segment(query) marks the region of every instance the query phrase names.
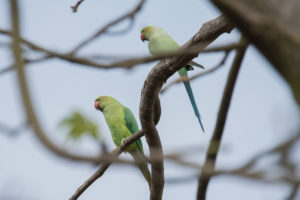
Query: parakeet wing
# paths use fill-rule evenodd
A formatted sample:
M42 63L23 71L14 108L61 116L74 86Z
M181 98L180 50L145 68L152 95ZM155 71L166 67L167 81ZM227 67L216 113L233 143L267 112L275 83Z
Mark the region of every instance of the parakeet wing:
M127 127L133 135L135 133L139 130L138 127L136 120L133 114L130 109L124 106L123 105L124 119ZM136 141L140 150L143 152L143 148L142 144L141 139L140 139L136 140Z

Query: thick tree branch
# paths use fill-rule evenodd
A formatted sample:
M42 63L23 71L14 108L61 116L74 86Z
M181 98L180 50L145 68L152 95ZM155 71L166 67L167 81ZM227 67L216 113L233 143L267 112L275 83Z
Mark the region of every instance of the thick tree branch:
M300 49L300 11L299 13L300 4L300 0L262 0L210 0L234 23L235 23L242 33L248 38L249 42L253 43L258 49L270 62L273 66L289 84L293 92L295 98L299 107L300 103Z
M229 73L228 77L224 91L220 107L214 132L208 148L204 165L200 176L198 182L197 200L205 200L207 188L210 178L205 172L209 170L209 171L213 171L215 168L216 159L218 154L219 149L228 112L232 96L234 87L238 74L247 46L247 43L243 37L241 40L242 45L244 46L237 50L236 55L233 62L232 67Z
M100 29L95 33L88 38L83 41L76 46L70 53L70 54L74 54L80 49L85 46L93 40L97 38L108 31L109 29L110 28L115 25L126 19L133 20L134 20L135 15L141 10L146 0L139 0L139 2L132 10L125 14L121 16L110 22Z
M151 71L148 76L143 87L140 108L140 118L146 139L150 149L150 156L152 175L152 185L150 197L151 200L158 200L162 199L163 188L164 184L164 176L163 155L161 143L156 129L153 122L154 108L154 99L158 98L158 94L163 84L166 80L183 66L184 66L198 54L190 54L188 55L180 56L160 61ZM193 38L188 41L182 48L184 50L190 48L195 48L204 49L220 35L225 32L230 32L233 28L233 26L225 17L221 16L220 17L205 23ZM156 155L158 159L154 161L154 155Z

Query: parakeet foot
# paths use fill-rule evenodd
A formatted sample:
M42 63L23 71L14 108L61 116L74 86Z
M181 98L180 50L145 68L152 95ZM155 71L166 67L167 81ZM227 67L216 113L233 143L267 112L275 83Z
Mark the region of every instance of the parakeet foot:
M124 137L121 141L121 142L122 147L125 143L126 139Z
M186 68L187 71L191 71L195 69L190 65L187 65Z

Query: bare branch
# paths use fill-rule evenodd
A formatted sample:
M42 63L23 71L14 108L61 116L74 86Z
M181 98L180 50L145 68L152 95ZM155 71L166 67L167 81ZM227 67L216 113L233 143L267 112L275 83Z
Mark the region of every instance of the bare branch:
M43 57L35 59L24 59L24 64L30 64L36 63L47 60L47 59L51 57L46 56L43 56ZM16 69L13 63L12 65L8 65L10 66L4 68L1 70L0 71L0 75L4 74L13 70ZM23 65L25 66L27 65Z
M112 36L115 36L122 35L128 32L129 31L130 31L134 24L134 20L130 20L128 25L126 25L128 26L122 29L123 30L113 31L107 31L107 35L108 34Z
M222 51L229 51L239 47L238 44L234 44L217 47L205 49L201 47L194 47L182 50L182 51L166 53L156 57L148 56L133 58L126 59L106 64L93 61L93 60L69 54L61 53L45 48L26 39L21 38L21 42L30 48L34 50L46 53L46 55L42 57L35 60L24 60L26 64L30 62L31 63L38 62L53 58L58 58L70 62L95 68L109 69L112 68L120 68L131 69L138 64L151 62L165 58L182 55L192 55L197 54L200 52L204 53L208 53ZM0 74L3 74L13 69L13 66L8 66L10 67L5 68L0 71ZM12 36L11 32L6 30L0 29L0 33L5 35Z
M76 46L70 53L70 54L74 54L80 49L85 46L93 40L100 36L108 31L109 28L117 24L126 19L133 20L134 20L135 15L140 11L144 4L146 0L140 0L139 2L132 10L125 14L121 16L110 22L103 27L95 33L88 38L83 41Z
M211 2L219 8L228 18L234 22L242 33L246 36L249 41L255 45L258 49L272 64L275 70L279 72L284 79L288 82L293 92L295 99L300 107L300 56L299 58L300 50L300 14L299 10L300 4L300 0L285 0L287 1L277 0L211 0Z
M89 178L78 188L74 194L70 199L70 200L74 200L78 199L81 194L94 182L104 174L104 173L112 163L112 161L107 161L109 162L104 162L102 166ZM123 139L123 144L122 144L117 148L113 150L110 156L112 157L116 157L120 155L125 149L128 145L132 143L144 135L144 134L143 130L139 130L139 131L129 137L124 140Z
M232 67L229 73L226 85L224 91L220 107L218 114L217 120L213 136L211 140L208 148L204 165L200 176L198 182L197 200L205 200L207 188L210 178L205 172L208 170L213 171L215 167L216 160L220 145L226 120L227 114L229 108L234 87L238 74L248 43L247 43L243 37L241 40L241 44L243 44L243 47L237 50L236 55L233 62Z
M73 13L77 12L77 10L80 5L84 0L78 0L76 4L73 6L71 6L72 11Z

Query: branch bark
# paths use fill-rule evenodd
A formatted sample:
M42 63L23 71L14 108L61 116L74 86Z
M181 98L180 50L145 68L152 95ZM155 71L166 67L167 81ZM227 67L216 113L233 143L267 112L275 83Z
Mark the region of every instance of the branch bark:
M229 108L234 87L238 74L248 43L247 43L243 37L240 42L244 46L237 50L237 51L230 71L228 77L224 91L220 107L214 132L208 148L204 165L202 169L201 174L198 181L197 200L205 200L206 196L207 187L211 177L204 172L209 171L213 171L215 168L216 160L221 142L222 137Z
M248 38L249 42L253 43L258 49L270 62L273 66L289 84L299 107L300 105L300 36L300 11L299 13L300 4L300 0L263 0L265 1L257 0L210 0L234 23L235 23L242 33Z

